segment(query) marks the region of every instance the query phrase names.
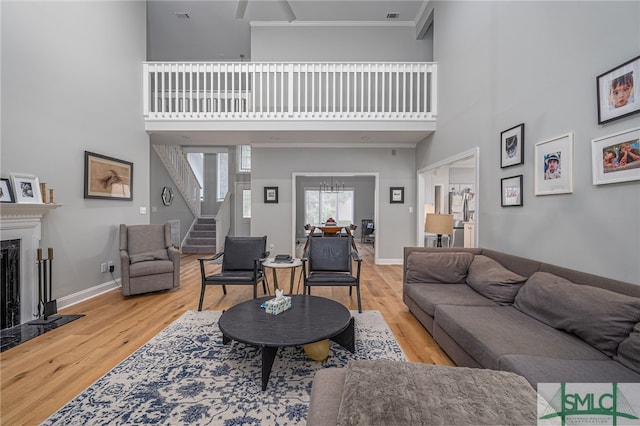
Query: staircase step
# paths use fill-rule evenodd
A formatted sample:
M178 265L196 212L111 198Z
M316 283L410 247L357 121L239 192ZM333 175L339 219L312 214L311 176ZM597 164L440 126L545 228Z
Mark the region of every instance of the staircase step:
M217 219L213 218L199 217L201 218L198 218L196 223L199 224L211 224L215 225Z
M215 224L197 224L197 223L193 225L193 230L198 231L215 231Z
M210 238L215 239L216 237L216 232L214 231L191 231L189 235L189 237L194 238Z
M216 241L215 239L207 238L196 238L189 236L186 240L186 244L189 245L193 245L214 246L215 248Z
M216 250L215 245L211 246L212 245L195 245L185 244L181 249L182 253L191 253L189 254L198 253L215 254Z

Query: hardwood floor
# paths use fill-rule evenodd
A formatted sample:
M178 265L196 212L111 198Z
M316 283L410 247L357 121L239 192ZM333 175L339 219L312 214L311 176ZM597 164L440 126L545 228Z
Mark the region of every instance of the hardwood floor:
M1 405L0 425L34 425L40 423L188 310L197 310L200 288L200 275L198 257L207 257L201 255L183 255L181 261L181 286L176 290L124 298L119 291L112 291L58 312L62 314L86 314L84 317L6 351L0 355ZM363 310L380 310L410 361L448 365L454 365L402 302L402 267L398 265L373 265L373 246L359 244L360 255L363 259L361 287ZM228 294L224 296L220 287L210 286L206 291L203 310L222 310L252 297L250 286L227 286ZM342 303L350 309L357 310L355 291L350 298L346 287L313 289L313 294L331 298ZM281 287L288 288L289 270L279 270L278 278ZM271 285L271 272L268 276Z

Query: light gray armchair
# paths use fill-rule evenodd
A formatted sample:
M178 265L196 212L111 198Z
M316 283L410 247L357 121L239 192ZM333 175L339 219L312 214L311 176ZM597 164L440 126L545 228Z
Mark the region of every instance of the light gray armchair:
M120 225L120 248L122 293L126 296L175 288L179 287L180 279L180 252L171 243L170 224L161 225L157 224L128 226L123 224Z

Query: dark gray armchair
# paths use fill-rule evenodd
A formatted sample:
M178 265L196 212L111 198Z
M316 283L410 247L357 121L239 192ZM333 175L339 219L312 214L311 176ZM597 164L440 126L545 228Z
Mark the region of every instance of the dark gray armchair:
M257 298L257 286L260 281L266 294L266 285L264 279L264 273L262 264L270 253L266 249L267 237L232 237L226 236L223 251L218 253L211 258L199 259L202 282L198 311L202 310L205 291L207 285L222 285L223 294L227 294L226 285L253 285L253 297ZM205 272L205 263L214 261L222 257L222 265L221 272L209 275Z
M131 295L176 288L180 286L180 252L171 243L171 235L170 224L163 224L135 225L129 226L121 224L119 229L120 235L121 282L123 295L127 296Z
M360 290L360 275L362 262L357 253L352 249L351 238L308 238L308 248L302 259L305 293L311 294L311 286L348 286L350 296L354 287L356 287L358 311L362 313ZM352 270L353 260L357 265L357 271L355 277Z

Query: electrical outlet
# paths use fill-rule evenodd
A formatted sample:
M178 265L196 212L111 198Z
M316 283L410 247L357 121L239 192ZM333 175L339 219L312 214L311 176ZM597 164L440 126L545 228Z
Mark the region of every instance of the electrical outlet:
M274 248L274 244L270 244L270 252L273 252Z
M100 269L102 273L107 272L107 263L101 263Z
M107 264L108 270L109 272L113 272L115 268L114 267L113 261L108 261Z

